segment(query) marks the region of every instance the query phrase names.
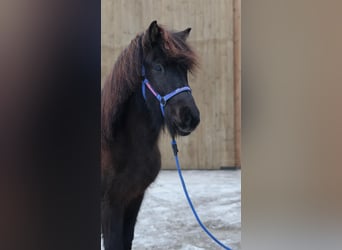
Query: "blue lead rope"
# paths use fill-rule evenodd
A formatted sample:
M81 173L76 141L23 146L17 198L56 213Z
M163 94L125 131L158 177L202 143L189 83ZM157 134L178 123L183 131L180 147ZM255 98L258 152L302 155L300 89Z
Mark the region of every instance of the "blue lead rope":
M144 99L146 100L146 86L159 102L162 115L165 116L164 108L168 100L179 94L183 92L191 92L191 88L187 86L182 87L176 89L170 93L166 94L165 96L161 96L158 92L153 89L146 77L145 72L145 68L146 67L142 66L142 78L143 76L142 85L142 94ZM204 225L199 218L190 198L183 178L178 158L178 153L177 144L174 138L173 138L171 143L175 159L178 172L184 192L193 213L195 217L199 224L206 233L211 238L219 245L224 249L231 250L230 248L222 243L213 235L210 232Z
M216 238L205 226L200 219L193 205L190 197L187 190L184 179L183 178L179 162L178 155L178 150L176 140L173 138L171 143L175 159L176 165L181 182L185 195L192 211L197 221L203 230L206 232L208 236L224 249L229 250L231 250L232 249L225 245Z

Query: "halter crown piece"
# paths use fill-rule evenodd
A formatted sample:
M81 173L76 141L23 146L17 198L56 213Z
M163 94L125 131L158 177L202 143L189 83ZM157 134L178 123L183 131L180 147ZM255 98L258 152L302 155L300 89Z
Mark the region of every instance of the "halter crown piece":
M163 96L162 96L156 91L153 88L146 77L145 72L145 68L146 67L142 66L142 78L143 76L142 85L142 94L146 102L146 86L159 102L162 115L165 117L165 113L164 109L166 105L168 100L169 100L175 96L183 92L190 92L191 94L191 88L187 86L186 86L179 88L178 88L167 94Z

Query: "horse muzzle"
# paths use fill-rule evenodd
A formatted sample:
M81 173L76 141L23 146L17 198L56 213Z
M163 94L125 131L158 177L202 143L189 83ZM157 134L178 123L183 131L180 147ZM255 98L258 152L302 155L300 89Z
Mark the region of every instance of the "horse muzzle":
M200 114L198 108L195 106L191 107L187 106L183 106L179 108L178 116L175 120L174 122L175 128L178 134L182 136L186 136L190 134L198 125L200 121Z

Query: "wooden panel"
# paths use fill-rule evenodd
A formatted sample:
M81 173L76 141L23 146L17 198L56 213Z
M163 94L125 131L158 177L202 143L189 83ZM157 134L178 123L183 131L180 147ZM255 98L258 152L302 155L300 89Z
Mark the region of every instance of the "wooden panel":
M234 32L233 30L234 38L234 66L233 64L234 70L234 104L235 106L234 111L235 115L234 120L234 126L235 130L234 134L235 144L234 149L235 147L235 166L241 167L241 0L233 0L233 12Z
M189 82L201 114L201 123L195 132L189 136L178 139L180 160L183 168L192 169L216 169L222 166L237 166L236 151L235 128L236 104L234 96L237 91L234 81L234 0L216 0L212 1L202 0L102 0L102 83L112 67L118 55L138 33L146 29L152 20L158 20L158 23L164 24L171 29L181 30L192 26L189 41L198 53L201 61L201 67L194 76L189 76ZM174 165L169 135L162 135L160 142L161 147L163 168L174 169Z

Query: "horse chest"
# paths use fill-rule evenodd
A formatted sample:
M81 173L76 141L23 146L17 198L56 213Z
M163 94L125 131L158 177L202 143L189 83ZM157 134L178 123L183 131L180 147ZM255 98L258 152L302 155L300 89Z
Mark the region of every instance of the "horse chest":
M125 199L130 199L144 192L149 185L156 179L161 167L161 156L157 144L153 145L148 145L138 146L137 144L133 145L127 141L117 145L119 146L112 151L113 156L112 161L112 168L114 172L113 185L111 185L115 194L117 190L126 190Z
M149 184L153 182L157 176L160 170L161 164L160 151L156 148L152 150L146 150L146 152L141 152L137 151L135 156L127 157L127 169L130 173L129 174L131 181L135 182L138 186L142 186L143 188L147 188Z

